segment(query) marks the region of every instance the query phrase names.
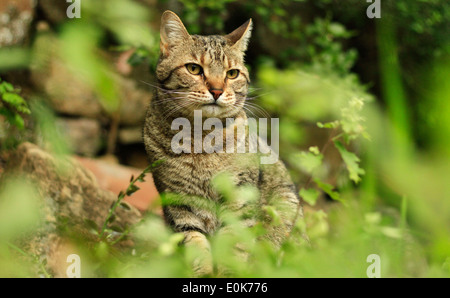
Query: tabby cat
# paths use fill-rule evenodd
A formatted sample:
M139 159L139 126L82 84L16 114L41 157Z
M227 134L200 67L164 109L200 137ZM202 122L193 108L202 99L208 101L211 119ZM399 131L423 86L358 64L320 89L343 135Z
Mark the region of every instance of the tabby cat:
M266 223L269 231L266 237L273 243L278 246L288 234L295 218L302 216L302 211L295 187L281 161L271 164L261 164L257 153L193 153L174 153L171 143L177 131L172 129L171 125L173 120L180 116L194 123L194 110L201 111L203 118L213 117L223 120L224 132L235 131L237 123L244 123L248 120L244 108L250 80L249 73L244 63L244 57L251 33L252 25L251 19L228 35L223 36L217 35L206 36L190 35L177 15L169 10L162 15L160 31L160 46L161 54L156 70L158 85L155 96L148 110L143 132L143 138L150 161L165 160L153 173L155 185L160 193L177 193L176 204L163 204L165 220L174 230L185 234L184 245L195 245L208 252L210 248L207 237L227 228L219 218L217 209L207 207L212 203L233 212L242 218L242 223L249 227L258 222ZM260 196L258 200L250 202L241 197L228 203L216 190L211 182L216 175L225 172L229 173L235 186L250 185L258 188ZM277 207L281 224L270 225L271 217L265 214L263 207L269 205ZM206 257L197 264L197 272L207 274L213 270L211 261ZM232 124L226 123L225 118L231 118L235 120ZM202 133L203 139L209 131Z

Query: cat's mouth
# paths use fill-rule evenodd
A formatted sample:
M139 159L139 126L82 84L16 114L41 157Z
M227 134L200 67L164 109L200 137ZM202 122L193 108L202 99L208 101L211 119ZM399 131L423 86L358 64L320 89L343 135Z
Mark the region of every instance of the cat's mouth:
M203 103L203 106L210 107L219 107L223 108L228 106L228 104L219 99L220 100L211 101L213 102Z
M202 107L203 115L206 117L220 117L220 116L226 109L227 108L221 105L216 101L217 102L210 103L206 103L202 105Z

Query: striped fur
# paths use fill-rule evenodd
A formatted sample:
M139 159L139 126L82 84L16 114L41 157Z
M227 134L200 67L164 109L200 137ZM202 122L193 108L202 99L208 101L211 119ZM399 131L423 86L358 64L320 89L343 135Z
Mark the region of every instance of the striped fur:
M218 215L223 207L234 211L245 219L243 223L250 227L259 221L270 223L270 218L263 211L263 206L269 204L276 207L281 217L281 225L275 226L268 225L270 232L267 237L275 244L279 245L288 232L297 211L301 213L295 188L284 166L280 161L272 165L261 165L257 154L219 153L189 153L175 154L171 148L171 140L178 131L171 130L171 121L177 117L184 117L193 122L193 110L201 109L204 117L234 118L236 123L248 119L243 108L250 81L248 71L244 64L244 56L251 30L251 20L228 35L222 36L217 35L207 36L189 35L178 17L173 12L165 12L162 17L161 32L161 56L156 71L159 87L147 113L143 137L150 162L165 160L154 172L154 180L159 193L177 193L176 204L164 204L165 219L176 232L185 232L187 245L191 238L206 251L210 248L205 237L219 231L224 226ZM236 185L251 185L259 189L260 199L255 202L245 202L245 198L227 204L211 185L212 178L223 172L229 173ZM211 102L212 96L208 90L212 87L224 89L220 99L221 103L214 106L204 105ZM203 67L204 75L192 75L184 66L189 63L194 63ZM226 79L226 72L231 69L237 69L241 72L236 79ZM224 130L234 130L235 126L231 125ZM204 270L209 271L211 266L205 265Z

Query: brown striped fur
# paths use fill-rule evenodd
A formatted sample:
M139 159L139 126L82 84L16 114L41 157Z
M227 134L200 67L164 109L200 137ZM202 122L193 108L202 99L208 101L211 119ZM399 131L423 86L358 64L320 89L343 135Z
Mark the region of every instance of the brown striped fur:
M149 107L144 128L144 141L150 161L165 160L154 172L154 180L159 193L174 193L178 195L177 204L163 206L165 219L176 232L184 232L186 245L194 244L208 252L209 248L207 236L217 232L224 227L218 215L216 206L229 209L244 217L243 223L249 227L260 221L270 223L270 217L264 214L262 207L269 204L276 207L281 219L281 224L277 226L269 225L268 237L275 245L279 245L288 233L297 211L301 214L301 210L294 186L281 160L271 165L261 165L257 154L219 153L187 153L175 154L171 148L171 141L176 131L171 130L171 121L177 117L184 117L192 121L193 111L201 109L204 117L233 118L239 123L248 119L243 108L250 80L248 71L244 64L244 53L247 47L252 25L250 20L230 34L223 36L216 35L208 36L189 35L179 18L173 12L167 11L162 15L161 32L161 56L156 71L159 86L156 92L156 97ZM251 185L259 190L260 200L250 203L237 197L233 204L224 202L222 198L212 186L211 181L216 175L223 172L229 173L236 185ZM212 88L223 90L221 103L217 105L205 105L211 102L212 96L208 90ZM203 67L204 75L192 75L184 66L189 63L194 63ZM210 260L205 259L196 269L202 274L212 271ZM226 79L226 72L231 69L237 69L241 72L236 79ZM225 130L236 129L233 124ZM253 217L245 216L252 213Z

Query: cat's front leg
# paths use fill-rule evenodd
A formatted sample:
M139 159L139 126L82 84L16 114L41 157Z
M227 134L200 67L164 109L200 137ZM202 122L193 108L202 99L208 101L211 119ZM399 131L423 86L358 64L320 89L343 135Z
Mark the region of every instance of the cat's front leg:
M282 242L286 239L291 232L295 221L303 217L303 211L295 186L291 180L286 168L280 160L274 164L261 165L259 186L262 196L263 205L274 209L277 217L276 220L266 213L267 235L268 239L277 246L280 246Z
M217 220L211 205L209 209L204 206L210 204L209 200L199 197L178 194L170 199L168 194L164 201L165 207L163 208L164 214L166 220L175 232L184 233L184 242L189 260L192 264L193 272L196 277L209 276L213 275L213 262L210 243L207 236L215 231L218 224Z
M195 276L199 277L206 276L211 276L213 273L213 261L211 251L211 247L209 242L205 235L197 231L185 231L184 244L187 250L192 249L192 253L194 254L192 262L193 269Z

